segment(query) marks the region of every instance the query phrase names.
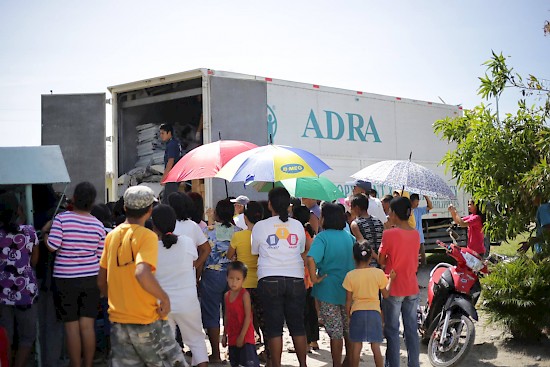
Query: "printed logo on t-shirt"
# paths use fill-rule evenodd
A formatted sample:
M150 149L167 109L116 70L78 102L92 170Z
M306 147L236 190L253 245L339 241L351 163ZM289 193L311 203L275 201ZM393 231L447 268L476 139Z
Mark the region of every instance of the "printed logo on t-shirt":
M268 245L268 249L277 249L280 247L278 246L279 238L274 234L268 235L266 242Z
M299 238L297 234L290 233L286 225L277 226L275 234L268 235L266 242L268 245L268 249L275 249L279 248L279 241L286 241L290 248L295 248L298 246Z

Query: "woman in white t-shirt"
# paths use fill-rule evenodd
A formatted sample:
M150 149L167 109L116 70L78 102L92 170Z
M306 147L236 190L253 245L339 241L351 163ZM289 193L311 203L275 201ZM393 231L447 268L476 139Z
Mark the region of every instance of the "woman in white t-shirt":
M196 270L196 281L200 278L203 268L203 266L211 251L211 247L207 239L199 225L192 220L191 218L195 209L195 205L190 197L186 194L182 192L177 192L175 193L171 193L168 198L168 203L174 210L177 218L174 234L178 236L183 235L188 236L196 247L198 252L198 257L194 262L194 266Z
M197 248L189 236L181 235L177 236L173 233L176 223L176 215L173 209L167 205L158 205L153 210L152 217L153 229L159 238L159 245L157 267L155 275L159 283L170 299L171 311L168 315L168 320L175 334L176 323L181 331L183 343L189 347L192 353L192 366L206 367L208 363L208 356L205 341L205 336L202 326L200 305L198 300L193 262L198 258Z
M258 294L264 311L265 335L268 340L272 367L279 367L281 363L282 345L282 333L285 320L291 335L300 365L305 367L307 346L304 323L304 314L306 290L304 284L304 263L301 255L305 250L305 234L302 224L298 221L289 217L288 210L290 203L290 195L286 189L279 187L271 190L268 195L269 203L269 208L274 216L254 224L252 231L252 239L251 254L259 255L258 262Z

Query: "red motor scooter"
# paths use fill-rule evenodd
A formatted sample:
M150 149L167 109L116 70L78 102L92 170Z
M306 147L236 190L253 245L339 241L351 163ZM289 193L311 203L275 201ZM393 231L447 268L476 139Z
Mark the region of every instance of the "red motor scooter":
M445 263L441 263L435 266L431 272L428 287L428 297L426 306L419 309L418 323L421 340L428 343L428 356L432 366L445 367L457 365L467 354L473 345L475 337L475 329L472 319L478 321L478 316L475 305L481 293L481 286L479 280L480 273L487 273L487 268L480 255L467 248L462 248L457 245L458 234L449 227L448 231L453 241L452 245L437 241L438 245L445 248L448 254L458 262L456 266Z

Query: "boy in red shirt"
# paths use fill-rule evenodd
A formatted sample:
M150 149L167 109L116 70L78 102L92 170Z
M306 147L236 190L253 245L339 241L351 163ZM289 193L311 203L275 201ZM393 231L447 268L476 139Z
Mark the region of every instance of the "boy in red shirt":
M259 367L259 361L256 351L255 345L254 328L252 320L252 311L250 295L246 289L242 287L244 281L247 275L247 267L241 261L234 261L228 265L227 272L227 281L230 289L224 296L225 303L224 326L222 344L225 348L229 344L229 356L231 367L243 366L248 367Z

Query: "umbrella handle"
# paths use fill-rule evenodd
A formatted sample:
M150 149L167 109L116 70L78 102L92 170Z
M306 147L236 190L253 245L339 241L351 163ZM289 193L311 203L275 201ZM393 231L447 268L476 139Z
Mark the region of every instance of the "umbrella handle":
M401 195L402 197L405 190L405 185L403 185L401 193ZM409 157L409 162L411 161L412 157L412 152L411 150Z

